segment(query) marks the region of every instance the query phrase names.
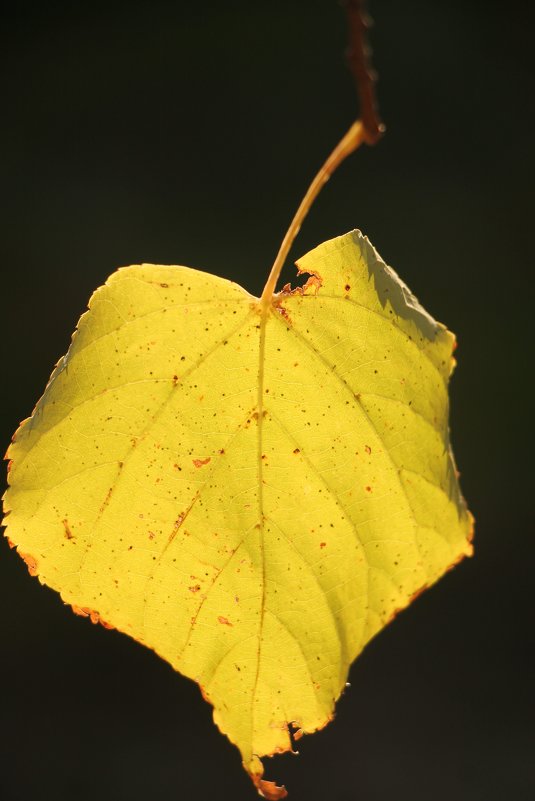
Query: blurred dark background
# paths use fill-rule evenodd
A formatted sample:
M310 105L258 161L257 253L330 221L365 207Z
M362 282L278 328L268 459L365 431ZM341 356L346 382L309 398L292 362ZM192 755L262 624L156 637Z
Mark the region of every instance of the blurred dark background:
M529 292L533 271L533 16L530 4L457 0L375 0L370 9L376 23L371 35L381 111L389 132L376 148L363 148L341 167L318 201L292 251L295 258L322 241L359 226L430 311L459 335L458 366L452 385L452 434L464 492L477 519L476 554L425 594L374 641L351 669L351 688L339 703L336 721L321 733L300 741L301 756L268 761L267 777L285 781L294 801L527 801L535 798L532 637L533 633L533 459L529 441L533 362L528 351L533 315ZM145 0L50 3L14 2L4 6L1 37L0 197L3 379L2 449L20 420L29 414L91 293L117 266L144 261L187 264L230 277L259 293L289 220L314 173L358 111L352 81L344 65L345 16L335 0L288 0L186 3ZM196 686L132 640L73 616L54 593L40 586L3 539L0 544L0 800L5 801L213 801L246 801L255 797L234 747L218 733Z

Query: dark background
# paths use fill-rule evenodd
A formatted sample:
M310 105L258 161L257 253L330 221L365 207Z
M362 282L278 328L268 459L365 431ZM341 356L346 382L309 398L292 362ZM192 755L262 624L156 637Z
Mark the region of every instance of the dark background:
M452 432L464 492L477 519L476 554L425 594L374 641L351 669L351 688L340 702L336 720L325 731L300 741L301 756L268 761L267 777L285 781L294 801L529 801L535 797L532 638L533 538L533 458L529 440L532 361L527 350L534 312L531 298L534 158L531 55L535 28L526 3L426 0L375 0L373 39L380 105L389 132L376 148L364 148L343 165L317 202L293 250L296 257L326 239L359 226L433 314L459 335L458 366L452 385ZM344 66L345 18L335 0L249 2L50 2L14 2L4 14L1 37L0 125L3 404L1 442L4 449L19 420L29 414L90 295L117 266L144 261L187 264L233 278L258 294L293 211L317 168L357 113L353 84ZM40 586L3 539L0 544L0 800L5 801L205 801L255 798L235 748L217 731L196 686L132 640L73 616L54 593Z

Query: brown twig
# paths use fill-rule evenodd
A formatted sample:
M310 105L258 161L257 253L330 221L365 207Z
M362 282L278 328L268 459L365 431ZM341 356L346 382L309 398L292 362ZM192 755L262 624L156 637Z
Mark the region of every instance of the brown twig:
M370 64L370 57L371 51L366 40L366 33L371 21L366 13L365 0L343 0L347 15L349 34L349 44L347 52L348 65L353 75L360 104L361 119L363 124L366 144L375 144L384 132L385 128L378 115L375 88L376 76Z

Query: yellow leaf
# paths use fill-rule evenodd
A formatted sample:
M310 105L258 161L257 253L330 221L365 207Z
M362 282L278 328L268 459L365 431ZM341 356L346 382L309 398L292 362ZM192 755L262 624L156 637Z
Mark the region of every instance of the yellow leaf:
M291 750L289 725L300 735L326 726L346 681L349 666L368 641L424 588L471 551L471 518L460 495L449 439L447 382L452 369L454 336L431 318L363 236L356 231L320 245L297 264L310 277L301 289L284 288L267 306L232 282L184 267L134 266L118 270L93 296L66 357L60 361L31 418L22 423L10 448L10 487L5 498L7 534L39 580L57 590L75 612L119 629L155 650L183 674L195 680L214 707L215 723L240 749L246 770L267 798L283 798L285 790L263 780L260 757Z

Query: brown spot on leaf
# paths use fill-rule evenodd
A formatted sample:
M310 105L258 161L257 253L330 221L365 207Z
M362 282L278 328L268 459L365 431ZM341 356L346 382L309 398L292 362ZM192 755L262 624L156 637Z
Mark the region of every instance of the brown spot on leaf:
M225 617L223 616L218 616L218 622L223 625L226 625L232 627L233 624Z
M71 608L74 613L75 614L80 616L87 617L89 616L89 612L90 610L84 607L80 607L76 605L71 605Z
M294 454L298 454L300 453L300 449L299 448L295 448L293 451Z
M98 612L87 607L80 607L76 605L71 605L72 611L77 615L84 617L89 617L93 624L101 624L104 628L109 629L114 629L115 627L103 619Z
M475 520L473 516L469 513L470 518L471 526L470 530L467 536L467 542L472 543L474 539L475 531Z
M321 277L318 273L307 270L298 270L298 276L303 275L308 275L309 277L304 284L293 289L289 283L284 286L279 294L280 295L302 295L309 294L312 289L316 295L323 282Z
M411 595L408 600L408 604L412 603L414 601L427 589L429 585L425 582L420 588L413 593Z
M297 275L309 275L303 286L297 286L293 290L291 284L285 284L279 293L273 298L273 308L285 319L290 327L292 323L288 311L282 304L282 298L294 295L308 295L313 291L316 296L323 282L318 273L309 273L308 270L298 270Z
M204 459L192 459L193 463L196 468L199 468L207 464L211 461L211 457L208 457Z
M372 490L371 486L366 486L365 489L368 492L372 492Z
M281 305L276 305L275 307L276 311L280 314L290 327L292 324L292 322L289 314L286 308Z
M114 486L110 487L102 504L99 510L99 516L103 513L109 502L113 492L113 487ZM120 465L120 470L122 466L123 465Z
M371 454L371 447L369 445L365 445L364 447L365 451L368 455Z
M268 801L279 801L287 797L288 794L284 786L278 786L275 782L262 779L260 774L251 774L251 778L260 795Z
M64 528L64 535L67 540L71 540L75 538L71 530L67 519L62 520L62 521Z
M404 607L396 607L391 613L387 619L385 620L384 625L387 625L393 621L401 611L403 611Z
M406 608L422 594L429 586L426 582L421 587L409 596L405 605L401 607L396 607L385 621L384 625L391 623L395 618L401 612Z
M38 572L37 568L38 564L37 560L32 555L22 553L19 551L20 556L25 562L27 566L29 572L31 576L37 576Z
M322 280L318 273L312 273L309 277L305 283L302 288L302 294L306 294L312 290L313 290L316 295L322 284ZM302 274L300 270L297 274Z
M175 537L178 531L189 511L189 509L184 513L179 514L179 515L175 521L173 529L168 538L168 543L171 543Z
M196 585L188 587L189 591L193 593L199 592L201 588L199 584Z
M327 542L322 542L320 543L320 547L322 550L325 546L326 547Z
M207 690L197 681L202 697L206 702L211 703L211 700Z

